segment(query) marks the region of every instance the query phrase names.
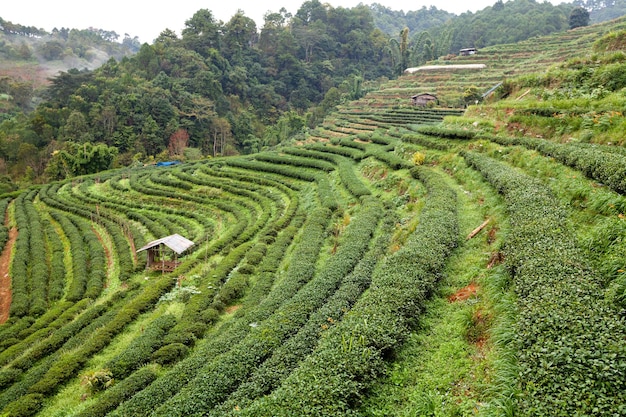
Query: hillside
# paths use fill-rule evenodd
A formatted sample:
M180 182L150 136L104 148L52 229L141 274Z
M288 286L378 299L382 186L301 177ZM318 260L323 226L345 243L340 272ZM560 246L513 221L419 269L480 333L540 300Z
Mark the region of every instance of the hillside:
M305 138L255 155L211 158L172 166L125 168L38 186L3 196L0 209L7 219L0 234L11 267L0 271L0 295L11 304L1 312L0 339L0 416L218 416L595 415L626 414L625 276L624 269L626 163L622 140L625 55L619 48L626 37L625 19L514 44L480 49L476 55L430 63L443 65L484 64L483 70L418 71L384 83L379 90L339 107ZM195 243L179 256L164 248L149 256L144 248L154 241L178 233ZM411 107L409 97L425 91L439 96L439 106ZM483 102L458 109L502 81L503 85Z
M131 55L138 50L137 40L125 39L123 43L118 43L115 38L117 34L92 28L87 30L67 29L63 28L52 33L7 22L0 18L0 80L0 93L7 94L11 99L4 98L1 108L0 121L20 110L31 111L42 101L45 89L50 85L49 79L73 68L95 70L112 58L118 60Z

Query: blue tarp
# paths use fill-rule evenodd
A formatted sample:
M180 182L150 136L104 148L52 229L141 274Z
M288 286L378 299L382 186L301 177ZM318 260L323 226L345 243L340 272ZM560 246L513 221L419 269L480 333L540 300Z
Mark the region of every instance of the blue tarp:
M160 162L156 163L156 166L159 167L177 165L182 163L179 161L166 161L164 162Z

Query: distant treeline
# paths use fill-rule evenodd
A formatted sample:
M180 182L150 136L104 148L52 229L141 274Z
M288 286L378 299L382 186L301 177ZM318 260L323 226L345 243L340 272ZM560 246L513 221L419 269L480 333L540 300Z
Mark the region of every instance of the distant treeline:
M19 24L15 24L9 21L6 21L0 17L0 31L8 35L18 35L30 37L38 37L43 36L48 34L44 29L40 29L33 26L26 26Z

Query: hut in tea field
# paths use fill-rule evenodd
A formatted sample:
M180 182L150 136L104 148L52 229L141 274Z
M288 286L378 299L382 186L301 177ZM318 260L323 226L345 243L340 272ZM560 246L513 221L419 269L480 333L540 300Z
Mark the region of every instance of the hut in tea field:
M413 106L425 107L430 103L438 104L438 99L434 94L426 93L421 93L423 94L418 94L411 97L411 101Z
M150 242L138 250L137 253L147 250L147 258L146 269L151 270L155 270L165 272L171 272L179 265L178 256L195 244L193 242L177 234L175 234Z
M473 48L464 48L459 51L459 55L462 56L468 56L473 55L477 53L477 49L472 47Z

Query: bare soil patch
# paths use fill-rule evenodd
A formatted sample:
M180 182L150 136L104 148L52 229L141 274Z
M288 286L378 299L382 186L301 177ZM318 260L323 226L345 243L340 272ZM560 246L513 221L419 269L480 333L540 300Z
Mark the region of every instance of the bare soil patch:
M476 295L478 290L478 285L475 283L470 283L469 285L459 290L455 293L449 296L448 299L449 302L454 302L467 300L471 297Z
M229 314L233 313L238 310L243 306L241 305L234 305L227 307L225 310L226 313Z
M17 228L11 228L9 231L9 237L0 256L0 324L1 324L7 321L9 317L9 313L12 299L11 286L11 278L9 274L10 260L12 249L18 234Z

